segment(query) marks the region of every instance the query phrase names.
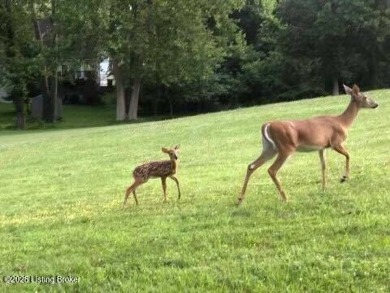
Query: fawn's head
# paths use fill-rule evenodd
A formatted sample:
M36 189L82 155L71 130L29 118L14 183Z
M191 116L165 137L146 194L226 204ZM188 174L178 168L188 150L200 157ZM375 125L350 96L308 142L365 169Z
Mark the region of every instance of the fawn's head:
M172 160L176 160L178 159L179 147L180 146L176 146L173 148L164 148L163 146L162 151L163 152L169 155L170 159Z
M345 85L343 85L346 93L351 95L352 99L358 104L359 108L377 108L378 106L378 104L371 98L370 98L364 94L365 93L360 92L360 88L355 84L356 85L353 85L352 89Z

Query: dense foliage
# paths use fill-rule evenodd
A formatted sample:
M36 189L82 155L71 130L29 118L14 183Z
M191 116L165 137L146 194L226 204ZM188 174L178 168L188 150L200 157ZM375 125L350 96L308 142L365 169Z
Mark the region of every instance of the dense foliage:
M46 91L48 96L56 95L56 79L55 68L64 64L76 70L83 64L95 65L103 58L109 57L112 63L112 72L117 80L116 88L117 120L136 119L139 111L143 115L167 113L209 111L240 106L304 98L330 93L337 94L341 83L358 83L365 89L390 86L390 3L385 0L240 0L218 1L118 0L114 1L100 0L87 1L27 0L22 1L2 0L0 7L0 13L4 20L0 25L0 60L1 82L14 96L18 112L24 113L22 102L28 95L28 83L35 80L47 85ZM50 18L52 26L50 42L37 38L32 23ZM53 122L54 116L47 113L46 121ZM53 104L48 110L54 112Z
M271 14L258 1L248 0L245 7L238 15L239 24L246 34L249 49L240 61L242 75L244 84L241 96L258 103L301 98L307 98L321 94L338 93L338 89L342 83L359 83L364 88L388 87L390 83L390 13L388 1L345 0L341 1L305 0L279 0Z

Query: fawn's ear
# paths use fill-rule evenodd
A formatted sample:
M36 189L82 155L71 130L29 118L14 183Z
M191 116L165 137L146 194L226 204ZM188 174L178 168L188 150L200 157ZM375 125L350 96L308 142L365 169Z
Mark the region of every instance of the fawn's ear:
M349 87L344 84L343 85L344 89L347 95L348 94L352 94L353 90Z
M173 148L176 150L178 150L180 147L180 145L177 145Z
M167 153L168 153L168 149L164 147L162 147L162 152Z
M354 83L352 90L352 92L356 95L358 95L360 91L360 88L355 84Z

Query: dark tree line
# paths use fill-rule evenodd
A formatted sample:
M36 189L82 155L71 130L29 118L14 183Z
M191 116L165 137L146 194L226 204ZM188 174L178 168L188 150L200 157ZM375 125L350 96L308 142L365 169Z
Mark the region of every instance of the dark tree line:
M188 111L196 104L195 111L205 111L268 103L314 97L320 95L338 94L342 83L350 84L358 83L365 89L390 87L390 1L384 0L284 0L276 1L272 10L266 9L264 1L258 0L246 0L243 8L229 15L235 21L244 35L245 47L231 52L216 70L214 76L207 80L195 83L172 85L165 95L173 98L178 109ZM152 86L146 94L153 100L155 93ZM161 100L167 99L159 94ZM152 110L157 108L146 108Z
M243 106L314 97L319 95L336 94L342 83L358 83L365 89L390 87L390 0L237 0L199 1L185 0L178 2L167 0L99 0L87 1L69 0L64 2L55 0L1 0L0 13L3 20L0 26L0 83L7 86L13 95L19 120L23 121L23 101L28 94L27 83L38 80L47 96L46 122L55 122L53 115L57 83L56 68L62 64L76 70L82 64L88 63L95 64L103 58L109 57L113 64L112 71L117 81L116 86L117 120L136 119L138 115L171 114L213 111ZM51 44L46 44L43 39L36 36L33 24L46 19L52 21Z

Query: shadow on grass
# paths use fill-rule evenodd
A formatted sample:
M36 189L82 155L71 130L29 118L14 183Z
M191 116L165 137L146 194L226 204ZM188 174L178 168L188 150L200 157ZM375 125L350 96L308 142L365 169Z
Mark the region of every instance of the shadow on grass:
M31 130L61 130L82 128L112 126L117 125L138 124L150 122L161 121L184 117L179 115L169 116L171 115L152 116L142 117L136 120L128 121L119 121L115 120L115 109L114 105L109 104L105 105L94 106L76 105L63 105L63 118L53 123L47 123L42 120L29 117L26 118L26 127L24 130L30 131ZM0 104L0 131L4 130L11 131L15 131L19 130L15 126L15 111L12 104Z

